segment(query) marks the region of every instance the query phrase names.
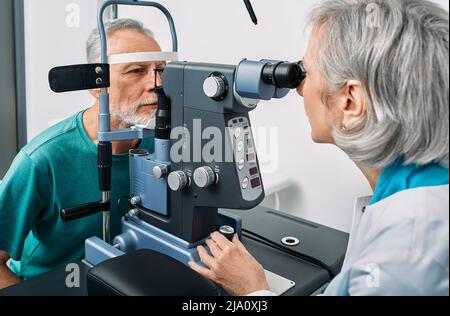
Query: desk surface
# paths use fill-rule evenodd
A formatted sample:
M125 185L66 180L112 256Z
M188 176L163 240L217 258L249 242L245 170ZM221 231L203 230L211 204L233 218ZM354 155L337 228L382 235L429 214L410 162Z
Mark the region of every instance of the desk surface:
M262 207L258 207L252 210L244 212L229 210L238 214L243 218L243 227L249 231L258 232L271 240L278 240L282 234L298 232L303 244L300 250L308 251L314 258L321 258L331 264L334 271L339 272L344 257L349 235L324 226L294 218L282 213ZM242 241L251 254L262 264L265 269L295 282L295 286L284 294L288 296L300 296L312 294L330 280L330 275L325 269L302 259L252 239L243 236ZM68 288L65 283L69 273L63 268L23 282L0 292L0 296L87 296L86 283L86 275L88 271L88 267L80 263L80 288ZM176 280L174 280L174 286L176 286Z
M243 237L242 241L255 258L264 266L264 268L296 282L296 286L287 292L286 295L298 296L311 294L329 280L328 273L323 269L318 267L275 249L269 247L247 238ZM68 274L63 268L29 280L15 286L6 289L0 292L0 296L83 296L87 295L85 277L89 268L80 262L80 272L81 282L79 288L68 288L66 285L66 278Z

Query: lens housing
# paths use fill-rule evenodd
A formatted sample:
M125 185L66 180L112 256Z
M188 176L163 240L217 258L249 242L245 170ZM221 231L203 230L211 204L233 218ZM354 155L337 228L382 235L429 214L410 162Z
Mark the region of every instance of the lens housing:
M286 89L294 89L298 87L304 77L303 72L299 64L295 63L282 62L274 64L267 64L263 69L262 75L264 82L274 85L278 88Z

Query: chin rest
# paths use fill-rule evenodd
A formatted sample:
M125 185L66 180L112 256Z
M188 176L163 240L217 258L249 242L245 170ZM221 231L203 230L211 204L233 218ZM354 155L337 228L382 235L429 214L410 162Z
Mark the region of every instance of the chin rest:
M206 279L185 265L170 257L155 251L149 250L140 250L118 257L103 262L89 270L87 277L87 287L89 296L215 296L220 295L220 288L212 282Z

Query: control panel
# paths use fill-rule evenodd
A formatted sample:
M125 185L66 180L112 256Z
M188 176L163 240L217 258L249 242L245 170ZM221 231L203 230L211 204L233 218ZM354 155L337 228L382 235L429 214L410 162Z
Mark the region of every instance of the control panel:
M255 145L249 121L247 117L238 117L230 120L228 124L230 135L234 150L234 155L236 167L239 177L239 181L242 194L244 200L251 201L256 200L263 192L261 176L258 164Z

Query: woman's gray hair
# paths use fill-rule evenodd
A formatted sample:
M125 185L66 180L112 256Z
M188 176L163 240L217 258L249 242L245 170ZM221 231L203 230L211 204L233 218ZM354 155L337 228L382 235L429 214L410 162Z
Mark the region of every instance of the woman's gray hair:
M154 33L148 29L144 27L143 23L139 21L131 19L115 19L117 20L112 20L105 23L105 31L108 36L117 31L129 29L140 33L145 34L154 39ZM95 28L91 33L88 38L86 47L88 63L100 63L101 47L100 36L98 28Z
M414 164L423 165L435 162L448 168L449 162L449 13L438 5L425 0L326 0L313 10L311 22L315 29L323 30L323 39L315 56L315 60L325 78L327 94L337 91L349 81L354 80L361 82L367 95L368 104L366 116L358 123L344 130L340 126L336 126L333 133L336 144L347 153L352 160L376 168L384 168L401 158L405 164Z

